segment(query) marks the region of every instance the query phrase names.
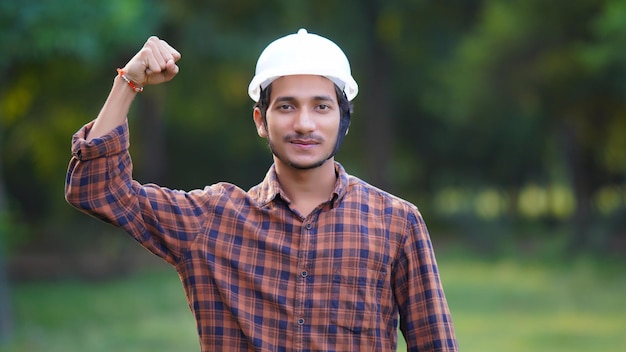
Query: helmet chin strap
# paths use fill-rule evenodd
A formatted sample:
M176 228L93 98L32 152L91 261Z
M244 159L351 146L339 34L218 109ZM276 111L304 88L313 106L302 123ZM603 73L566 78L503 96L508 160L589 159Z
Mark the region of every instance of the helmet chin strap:
M327 160L334 157L340 148L343 142L344 138L347 134L350 123L351 117L350 109L346 109L348 110L342 111L339 128L336 143L333 151Z

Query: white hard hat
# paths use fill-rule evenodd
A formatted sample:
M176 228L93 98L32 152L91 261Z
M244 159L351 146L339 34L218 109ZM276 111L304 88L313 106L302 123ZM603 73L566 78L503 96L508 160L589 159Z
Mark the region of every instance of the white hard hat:
M295 34L291 34L273 41L262 52L257 62L255 75L250 84L248 91L249 95L255 102L259 100L261 89L265 88L273 81L281 76L307 74L323 76L331 80L346 93L348 100L352 100L358 93L358 85L351 75L350 65L345 54L335 43L319 35L307 33L306 29L301 29Z

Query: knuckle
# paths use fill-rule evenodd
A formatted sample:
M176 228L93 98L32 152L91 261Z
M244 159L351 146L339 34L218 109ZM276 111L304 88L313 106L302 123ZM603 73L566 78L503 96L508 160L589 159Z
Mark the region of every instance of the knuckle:
M141 49L140 54L143 58L147 57L152 54L152 49L149 47L145 47Z

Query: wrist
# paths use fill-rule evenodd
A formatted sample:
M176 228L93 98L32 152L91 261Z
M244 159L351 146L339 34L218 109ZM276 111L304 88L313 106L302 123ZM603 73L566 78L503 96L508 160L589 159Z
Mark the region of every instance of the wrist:
M143 87L140 87L127 77L123 69L119 68L117 69L118 75L118 77L122 79L135 93L139 93L143 91Z

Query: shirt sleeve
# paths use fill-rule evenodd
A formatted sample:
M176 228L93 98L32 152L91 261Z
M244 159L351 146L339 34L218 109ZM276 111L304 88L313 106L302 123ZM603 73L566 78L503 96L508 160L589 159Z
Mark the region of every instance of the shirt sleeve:
M172 190L151 184L143 185L132 179L132 162L128 151L129 145L129 137L127 121L104 136L87 141L85 138L93 125L93 121L79 130L72 138L72 154L67 173L65 185L65 197L69 204L86 213L101 220L122 228L148 250L172 264L176 263L200 231L205 197L203 191L186 192Z
M398 265L394 273L395 295L398 302L400 315L400 328L407 343L407 351L458 351L458 347L453 324L441 282L433 249L426 226L419 212L415 209L414 213L408 214L408 225L407 234Z

